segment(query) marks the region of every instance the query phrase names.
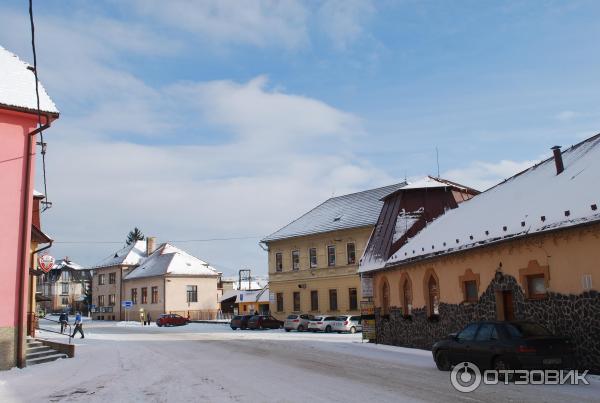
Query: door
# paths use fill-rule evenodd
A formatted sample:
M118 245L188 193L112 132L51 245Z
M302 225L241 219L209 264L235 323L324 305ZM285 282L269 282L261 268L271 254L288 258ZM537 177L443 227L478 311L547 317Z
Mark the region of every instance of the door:
M457 336L450 349L449 353L451 364L457 364L464 361L470 362L474 362L477 360L473 357L473 353L472 349L474 341L479 325L478 323L473 323L466 326Z
M496 291L496 303L497 319L500 320L510 321L514 320L514 309L513 292L509 290L504 291Z

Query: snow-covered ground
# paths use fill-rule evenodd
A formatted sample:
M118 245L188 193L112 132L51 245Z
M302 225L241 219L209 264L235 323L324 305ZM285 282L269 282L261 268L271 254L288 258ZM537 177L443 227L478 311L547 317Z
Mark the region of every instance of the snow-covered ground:
M82 401L99 402L215 402L230 401L253 402L358 401L362 402L433 401L595 401L600 394L600 382L594 379L589 386L528 386L510 385L482 386L474 392L462 395L450 386L449 373L437 371L428 351L360 343L361 335L337 334L287 333L281 330L263 331L232 331L227 325L194 323L183 327L161 328L133 323L85 322L86 339L75 338L77 357L0 373L0 402ZM67 337L42 331L42 337L62 339Z

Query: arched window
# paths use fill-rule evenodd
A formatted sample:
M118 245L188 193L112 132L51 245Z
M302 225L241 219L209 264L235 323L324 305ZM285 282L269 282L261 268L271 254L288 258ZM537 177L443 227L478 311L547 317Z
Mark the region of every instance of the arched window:
M439 315L439 287L438 282L434 274L430 274L427 284L428 296L428 310L429 316Z
M401 278L401 288L400 288L402 299L402 312L404 316L410 316L412 313L412 285L410 279L406 273L404 273Z
M390 297L390 290L388 281L384 277L382 284L381 291L382 311L382 315L388 315L389 313Z

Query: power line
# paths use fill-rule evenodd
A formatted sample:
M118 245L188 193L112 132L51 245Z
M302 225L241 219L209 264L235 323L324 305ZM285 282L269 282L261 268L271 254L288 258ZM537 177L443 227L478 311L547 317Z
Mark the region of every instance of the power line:
M202 242L225 241L237 240L254 239L259 239L263 236L245 236L243 237L234 237L214 238L198 239L176 240L168 240L164 242L180 243L193 242ZM52 244L87 244L85 245L94 244L122 244L126 241L56 241Z

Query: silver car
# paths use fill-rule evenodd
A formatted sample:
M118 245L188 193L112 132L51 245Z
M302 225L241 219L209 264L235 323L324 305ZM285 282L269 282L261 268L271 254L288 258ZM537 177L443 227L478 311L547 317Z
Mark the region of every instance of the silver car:
M315 318L311 315L303 314L291 314L284 320L284 328L286 332L290 332L291 330L304 331L308 329L308 323Z
M333 330L332 324L336 321L338 317L334 316L318 316L309 322L308 326L308 330L315 332L319 331L330 332Z
M347 332L354 334L354 333L362 331L362 325L361 316L355 316L345 315L343 316L339 316L336 321L333 322L332 326L332 330L338 332L338 333Z

